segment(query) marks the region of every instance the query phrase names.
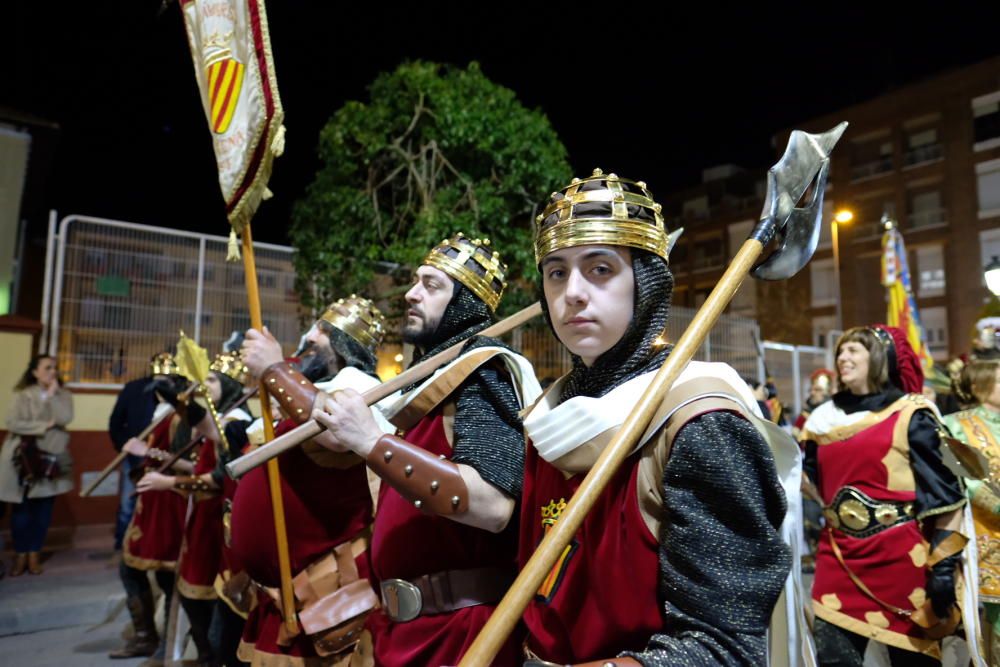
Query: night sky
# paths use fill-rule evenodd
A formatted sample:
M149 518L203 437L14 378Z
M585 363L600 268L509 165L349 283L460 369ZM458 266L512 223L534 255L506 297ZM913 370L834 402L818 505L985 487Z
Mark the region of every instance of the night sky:
M477 59L489 78L514 90L525 105L544 109L567 148L575 173L584 174L596 166L648 182L655 193L666 193L698 183L703 167L729 162L761 170L774 161L770 138L776 130L875 96L900 85L999 54L1000 3L890 3L875 3L853 4L812 3L811 8L761 10L761 3L649 12L644 3L409 3L398 9L387 3L346 3L269 0L268 9L279 87L286 113L287 143L270 184L277 197L263 205L254 221L255 239L284 243L289 210L316 170L315 145L320 126L348 99L366 99L366 87L377 74L411 58L461 64ZM47 3L17 2L3 22L0 121L18 117L36 136L23 212L36 236L43 232L48 209L226 234L227 230L206 121L200 105L178 5L149 1ZM874 13L867 4L887 7Z

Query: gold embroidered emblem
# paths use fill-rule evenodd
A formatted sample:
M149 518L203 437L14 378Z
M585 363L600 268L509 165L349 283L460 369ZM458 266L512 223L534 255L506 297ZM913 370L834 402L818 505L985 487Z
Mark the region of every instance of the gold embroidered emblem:
M831 593L822 595L820 601L823 606L835 611L841 610L842 604L836 594Z
M571 543L566 546L537 591L537 595L545 602L550 601L554 595L564 574L570 559L578 544L575 538ZM547 505L540 507L541 523L543 530L543 537L556 523L567 506L566 498L560 498L558 502L553 499Z

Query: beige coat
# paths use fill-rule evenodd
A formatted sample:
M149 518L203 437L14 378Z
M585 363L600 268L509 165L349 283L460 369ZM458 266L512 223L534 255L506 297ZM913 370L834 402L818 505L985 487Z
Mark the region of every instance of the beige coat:
M61 469L61 476L52 480L41 480L30 487L28 497L37 498L53 496L70 491L73 487L72 462L68 446L70 437L65 427L73 418L73 405L72 396L68 390L60 387L51 397L45 398L39 385L33 385L15 393L6 423L8 434L0 452L0 501L20 504L24 491L19 485L13 462L14 450L21 440L21 435L32 435L37 437L37 444L41 450L56 455ZM54 421L55 427L47 428L49 421Z

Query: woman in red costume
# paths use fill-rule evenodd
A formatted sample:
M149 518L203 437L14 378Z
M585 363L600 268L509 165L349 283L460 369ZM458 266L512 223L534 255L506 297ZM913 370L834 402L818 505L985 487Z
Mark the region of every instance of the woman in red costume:
M826 525L819 541L812 594L817 652L821 665L862 665L866 652L887 652L890 664L911 667L940 664L940 637L949 632L948 618L957 621L956 584L960 579L961 553L968 539L959 532L964 495L957 479L942 463L940 428L933 406L921 394L923 375L919 361L901 329L877 325L850 329L838 340L836 361L841 391L811 414L801 435L806 448L806 473L815 482L825 507Z

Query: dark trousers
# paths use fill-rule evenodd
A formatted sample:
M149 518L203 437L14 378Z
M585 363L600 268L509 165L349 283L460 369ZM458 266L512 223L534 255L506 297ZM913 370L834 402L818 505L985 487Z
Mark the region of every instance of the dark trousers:
M130 567L122 561L119 568L120 577L127 595L131 597L140 595L151 588L146 571ZM169 602L173 593L175 576L173 572L156 570L155 575L157 583Z
M238 667L248 664L238 660L236 654L243 631L245 622L243 618L237 614L224 602L216 600L216 616L218 620L217 658L220 663L226 667Z
M121 550L125 532L133 514L137 499L135 492L135 485L130 476L130 471L142 464L144 458L133 455L127 455L120 469L121 480L119 505L116 518L115 535L115 550Z
M41 552L51 521L55 497L45 498L24 498L21 503L12 505L11 530L15 552L20 553Z
M821 667L862 667L869 638L846 630L816 617L814 629L818 661ZM892 667L940 667L941 661L931 657L903 649L888 646L888 653Z

